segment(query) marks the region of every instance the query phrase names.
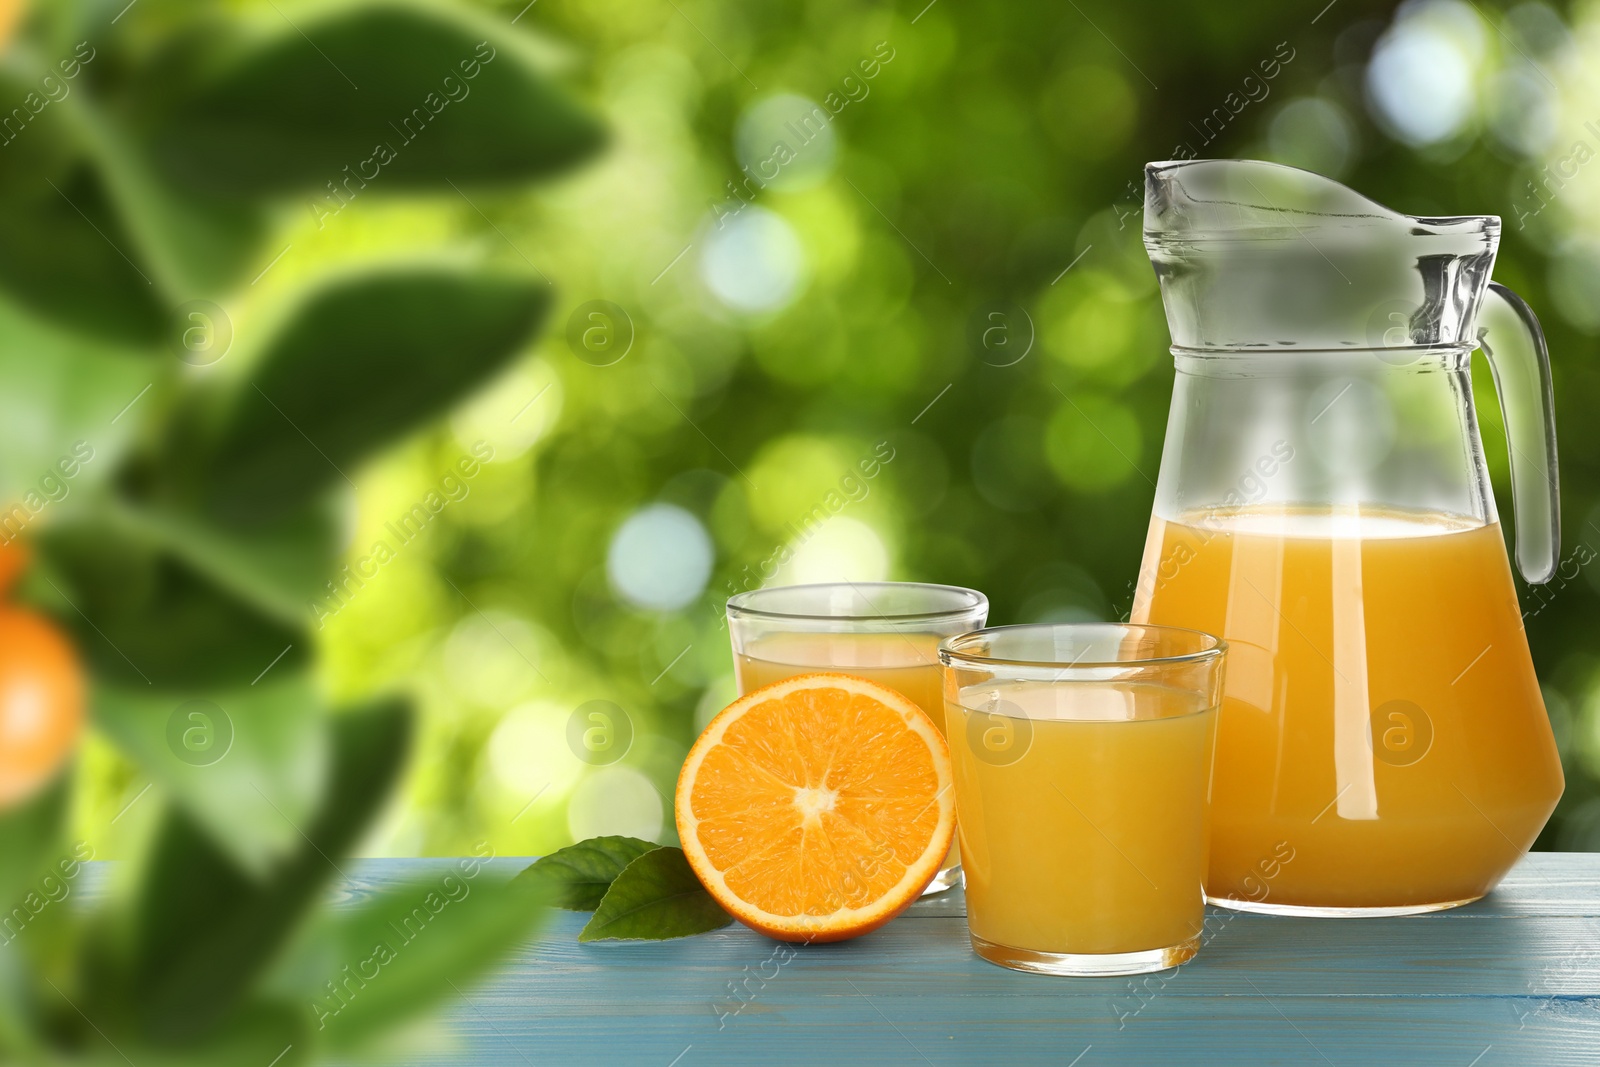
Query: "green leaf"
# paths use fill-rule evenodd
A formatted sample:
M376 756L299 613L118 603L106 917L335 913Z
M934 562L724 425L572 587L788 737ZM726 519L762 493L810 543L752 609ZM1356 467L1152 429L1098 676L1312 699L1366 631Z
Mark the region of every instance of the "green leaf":
M93 850L84 840L72 841L66 835L74 775L69 767L40 793L0 814L0 1062L11 1063L6 1054L40 1046L48 1040L49 1023L40 1009L41 973L58 973L71 960L73 943L81 936L82 900L77 898L84 885L84 861L94 858Z
M654 849L631 862L613 882L591 919L578 935L581 942L611 939L662 940L693 935L726 926L733 920L704 889L681 850L672 846Z
M518 876L519 880L546 887L552 893L554 906L570 910L591 911L598 907L607 891L618 876L629 864L643 855L662 847L655 843L627 836L602 836L576 843L539 859Z
M26 894L38 875L57 858L57 853L64 850L62 839L66 826L67 802L70 791L71 773L63 772L51 785L25 803L0 813L0 920L10 913L11 907ZM13 932L0 927L0 941L8 941Z
M98 686L94 695L94 722L240 867L257 876L265 876L275 863L304 845L297 827L307 825L327 784L330 755L323 707L306 672L285 671L280 663L253 685L246 679L228 690L173 692L141 687Z
M140 260L140 253L110 201L99 174L81 157L65 102L46 104L1 147L6 164L0 179L0 284L17 304L57 327L117 344L155 344L163 336L168 317L162 296ZM42 100L37 85L0 73L0 98L21 103L27 96Z
M318 196L317 215L339 208L341 198L459 183L514 183L560 171L595 153L605 140L597 122L549 79L544 61L520 34L484 17L429 4L388 2L340 5L328 11L300 5L282 16L266 11L262 21L186 60L153 65L131 90L155 151L173 180L222 195L243 197L306 193Z
M304 844L263 879L254 878L214 844L209 835L181 810L170 815L155 841L135 907L132 950L126 965L94 986L116 1002L102 1006L110 1018L136 1018L147 1033L168 1040L198 1038L213 1031L252 986L331 880L344 875L337 864L368 829L395 784L410 744L412 714L402 701L385 701L333 718L333 755L328 791L315 817L302 826Z
M43 319L4 291L5 281L0 277L0 528L8 537L24 531L31 532L76 506L108 479L154 400L147 393L158 377L138 350L108 346ZM74 290L93 291L93 282L88 278L70 283ZM0 239L0 259L8 254Z
M331 926L318 931L322 963L304 997L310 1004L311 1023L333 1051L353 1050L409 1021L441 1000L458 998L472 981L506 958L533 931L547 911L547 895L536 886L516 880L478 860L462 860L450 868L386 889L359 909L339 915Z
M16 1052L27 1046L42 1044L41 1040L34 1032L39 1021L37 1007L30 997L31 961L18 951L2 951L0 955L0 1052Z
M63 121L55 102L47 103L36 115L27 106L28 93L35 93L34 105L40 105L43 94L38 94L40 78L53 71L38 59L39 53L23 48L7 48L0 71L0 89L13 104L25 108L23 116L4 113L11 121L8 126L0 126L0 153L7 165L0 169L0 195L9 200L20 195L33 196L49 189L46 179L61 185L66 174L81 164L82 148L75 135L77 131L70 122Z
M539 281L434 267L414 267L343 279L315 293L284 328L269 341L250 381L241 384L208 458L204 492L233 522L277 516L301 505L330 484L345 481L361 459L413 430L418 423L440 414L507 363L534 331L549 302L549 288Z
M267 206L221 198L171 183L165 174L153 167L144 148L129 137L124 126L109 120L90 104L76 96L68 98L96 164L111 204L137 246L137 257L174 306L200 298L221 299L254 263L269 227Z
M158 504L118 505L117 519L126 527L166 549L219 586L287 626L302 626L310 620L308 603L326 594L326 582L337 566L340 514L328 499L318 499L268 522L228 526L185 509Z
M101 1053L91 1058L72 1058L73 1067L127 1067L131 1063L143 1067L305 1067L315 1061L315 1047L300 1006L282 1003L254 1002L247 1004L229 1021L229 1025L204 1041L178 1047L145 1041L136 1033L108 1033L105 1037L116 1042L114 1049L103 1042L91 1042L91 1048Z
M53 526L39 540L41 566L28 574L21 588L35 601L49 606L72 632L99 683L109 688L194 695L246 686L277 660L274 671L304 670L310 652L304 628L261 613L157 545L111 522L83 522Z

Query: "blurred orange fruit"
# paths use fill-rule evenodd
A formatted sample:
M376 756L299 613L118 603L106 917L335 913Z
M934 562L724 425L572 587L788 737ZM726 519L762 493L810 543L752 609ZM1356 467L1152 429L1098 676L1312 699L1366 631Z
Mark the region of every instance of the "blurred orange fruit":
M0 596L7 594L13 584L31 560L31 552L23 541L14 538L0 542Z
M56 775L71 753L81 733L84 718L85 690L83 670L70 643L53 622L35 613L12 607L0 607L0 807L8 807L30 796Z
M0 50L8 44L28 5L26 0L0 0Z
M683 850L706 889L728 912L758 931L782 940L826 942L858 936L885 924L914 902L937 872L949 848L955 827L951 763L946 743L926 713L902 694L866 680L835 674L806 674L758 689L737 700L713 719L690 751L678 781L674 812Z

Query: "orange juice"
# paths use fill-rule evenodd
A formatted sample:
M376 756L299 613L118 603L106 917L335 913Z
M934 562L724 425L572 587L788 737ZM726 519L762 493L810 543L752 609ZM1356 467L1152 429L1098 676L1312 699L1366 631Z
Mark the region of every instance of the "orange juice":
M939 636L913 633L778 633L755 639L734 657L739 694L802 674L820 671L842 673L867 679L902 693L927 713L941 733L946 732L941 669L937 656ZM954 844L930 890L946 889L959 875L950 873L960 864L958 846Z
M1447 515L1390 511L1309 512L1245 508L1200 513L1179 522L1152 519L1132 620L1189 627L1224 636L1230 647L1217 743L1208 895L1223 904L1260 898L1257 867L1286 845L1296 858L1278 872L1258 910L1417 911L1471 901L1488 892L1531 845L1562 793L1563 774L1529 654L1499 526Z
M1170 966L1193 954L1203 924L1207 839L1207 790L1217 713L1197 694L1149 684L1016 682L968 686L948 709L970 930L981 955L984 943L1036 952L1086 954L1142 952L1183 947ZM985 733L999 728L1016 737L1014 750L999 758L985 748Z
M858 676L899 691L921 707L941 730L945 729L941 669L936 653L941 639L932 635L887 633L785 633L758 638L735 656L736 676L740 694L805 673L824 671Z

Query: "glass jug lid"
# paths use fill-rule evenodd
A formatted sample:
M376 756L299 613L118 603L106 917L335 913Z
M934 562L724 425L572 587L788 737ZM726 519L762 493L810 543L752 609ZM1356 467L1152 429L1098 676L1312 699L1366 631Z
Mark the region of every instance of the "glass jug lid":
M1416 217L1393 211L1326 177L1292 167L1252 160L1196 160L1149 163L1145 171L1144 241L1159 278L1173 344L1179 349L1370 349L1472 345L1474 319L1492 268L1501 225L1498 216Z

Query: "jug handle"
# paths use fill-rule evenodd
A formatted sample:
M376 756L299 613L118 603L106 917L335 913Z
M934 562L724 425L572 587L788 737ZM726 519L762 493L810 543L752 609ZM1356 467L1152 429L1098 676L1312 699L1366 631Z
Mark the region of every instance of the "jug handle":
M1515 555L1519 572L1531 584L1543 584L1554 575L1560 551L1558 466L1551 371L1544 334L1534 313L1520 297L1504 285L1491 281L1478 318L1478 342L1488 361L1499 399L1508 445L1516 530Z

